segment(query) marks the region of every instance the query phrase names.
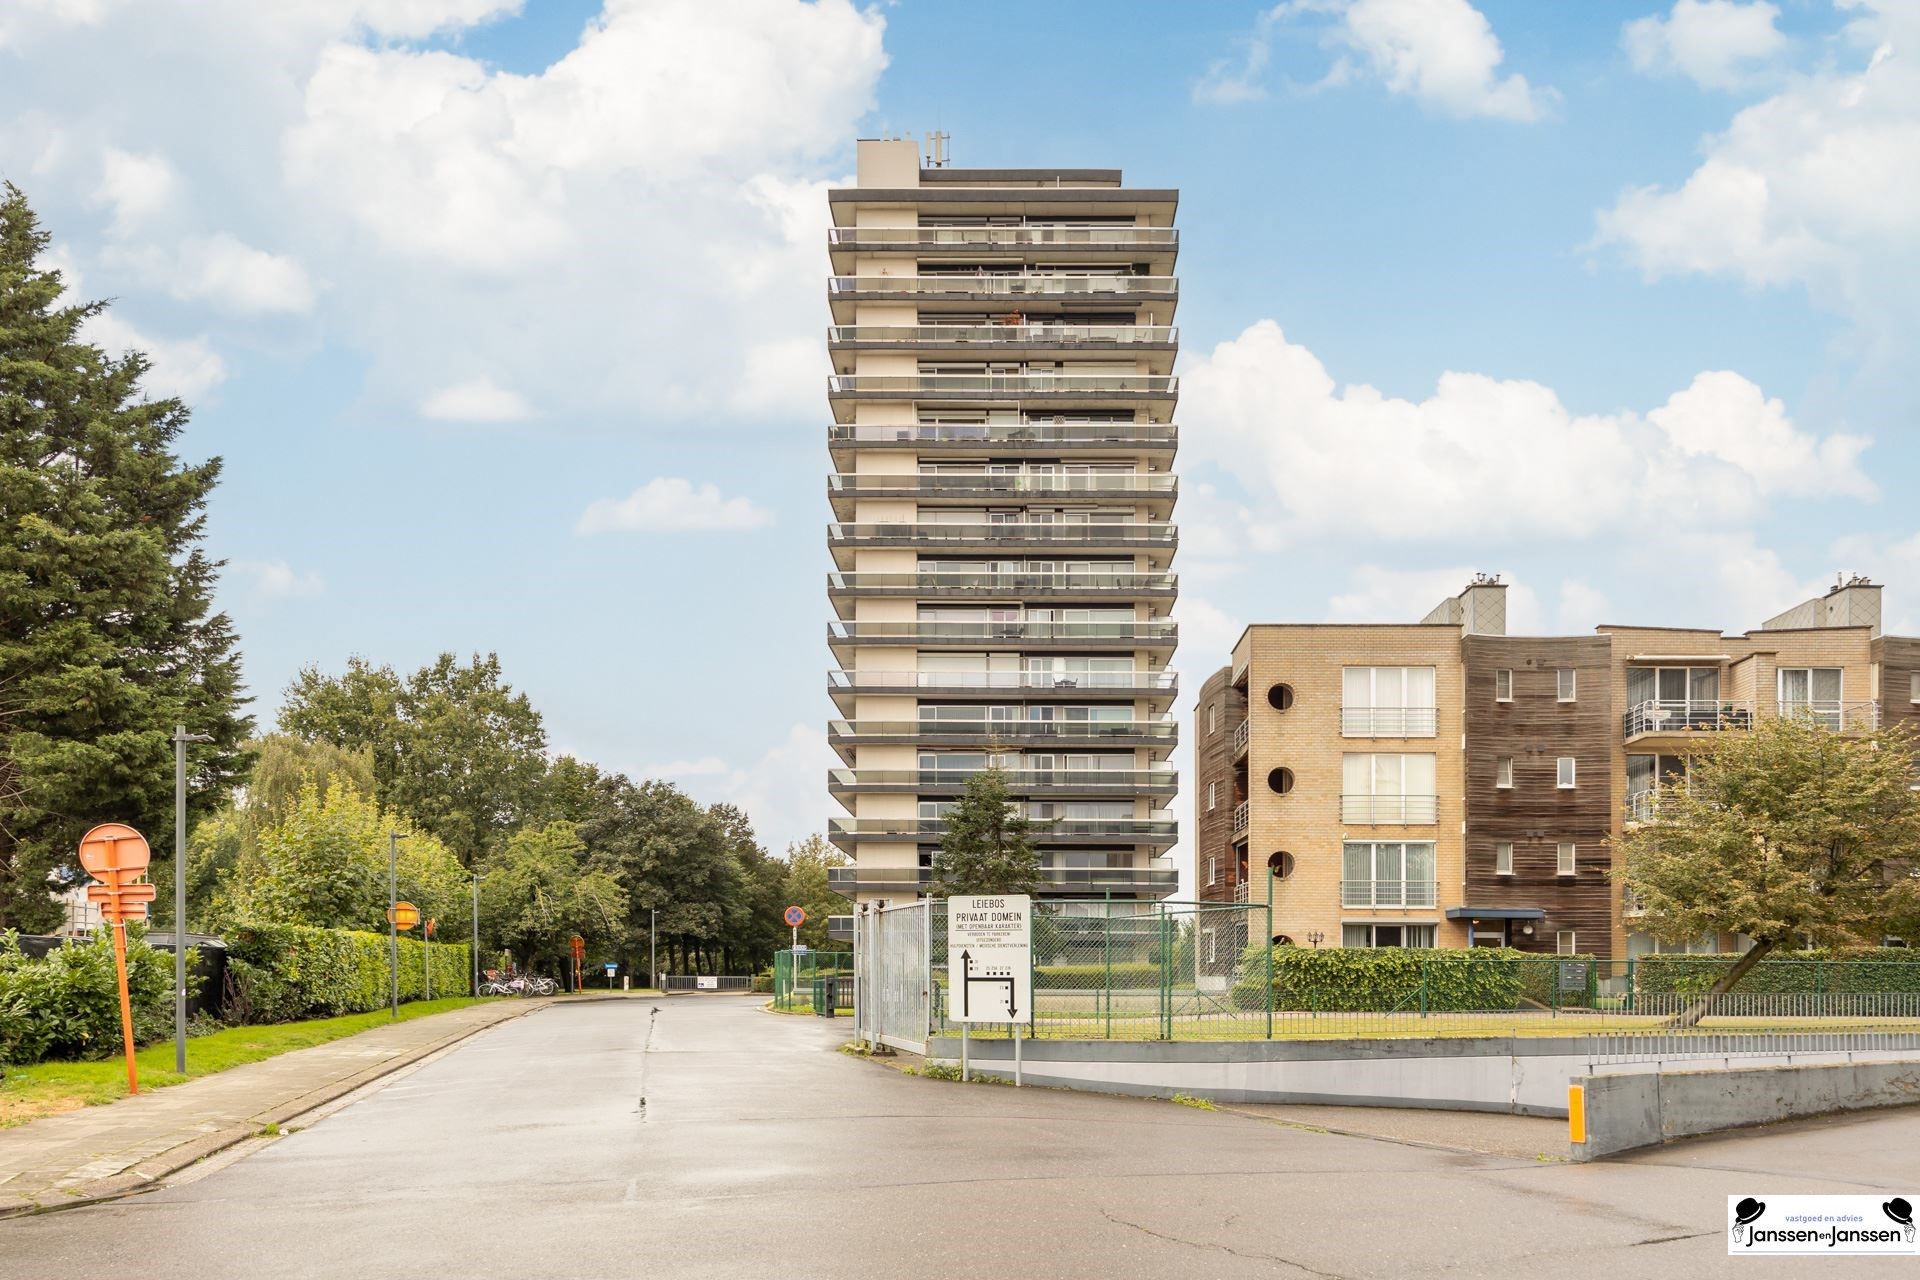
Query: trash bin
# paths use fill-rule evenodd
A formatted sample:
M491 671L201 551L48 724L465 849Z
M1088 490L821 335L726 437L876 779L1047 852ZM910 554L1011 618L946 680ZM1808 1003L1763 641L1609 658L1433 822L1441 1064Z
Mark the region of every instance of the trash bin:
M840 1003L842 978L822 976L815 979L814 1011L817 1015L830 1018L835 1016Z

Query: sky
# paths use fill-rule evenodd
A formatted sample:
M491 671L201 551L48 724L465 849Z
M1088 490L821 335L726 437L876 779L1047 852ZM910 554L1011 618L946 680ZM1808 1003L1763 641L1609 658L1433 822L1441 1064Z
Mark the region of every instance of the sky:
M1505 576L1517 632L1578 633L1605 622L1747 628L1852 571L1886 581L1891 631L1920 632L1916 321L1920 321L1920 0L1657 0L1545 5L1524 0L1294 0L1283 5L700 0L0 0L0 172L34 202L74 296L115 300L91 340L153 357L147 389L194 405L184 453L225 459L207 530L263 724L301 665L337 671L353 653L410 670L442 651L495 653L544 714L554 749L745 806L774 850L826 825L825 670L826 188L851 181L855 138L943 129L956 165L1121 167L1132 184L1181 189L1181 625L1187 700L1249 621L1414 620L1480 570Z

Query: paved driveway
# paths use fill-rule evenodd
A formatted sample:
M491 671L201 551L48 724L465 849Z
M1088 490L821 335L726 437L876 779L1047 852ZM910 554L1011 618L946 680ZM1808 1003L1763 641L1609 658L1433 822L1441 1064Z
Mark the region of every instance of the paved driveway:
M1721 1233L1725 1194L1868 1190L1920 1183L1920 1113L1910 1110L1689 1144L1630 1161L1577 1166L1320 1132L1152 1101L918 1080L833 1052L848 1024L766 1014L753 999L682 997L554 1007L484 1033L311 1125L183 1185L109 1205L0 1223L0 1275L170 1278L413 1275L468 1277L1142 1277L1510 1275L1633 1277L1894 1274L1877 1260L1727 1260Z

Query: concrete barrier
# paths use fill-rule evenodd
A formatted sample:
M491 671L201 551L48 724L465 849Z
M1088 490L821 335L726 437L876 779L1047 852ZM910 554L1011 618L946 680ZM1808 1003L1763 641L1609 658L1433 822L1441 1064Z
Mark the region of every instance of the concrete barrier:
M1652 1072L1583 1075L1572 1078L1571 1087L1582 1092L1575 1123L1570 1148L1572 1160L1585 1161L1686 1137L1836 1112L1920 1104L1920 1061L1857 1061L1844 1063L1699 1070L1664 1069Z

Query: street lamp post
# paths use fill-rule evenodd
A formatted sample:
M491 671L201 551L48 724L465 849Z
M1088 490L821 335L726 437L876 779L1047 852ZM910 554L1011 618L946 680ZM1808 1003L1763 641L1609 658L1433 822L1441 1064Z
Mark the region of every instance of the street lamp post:
M480 963L478 947L478 891L482 874L476 871L472 873L472 930L470 956L472 967L472 995L478 997L480 993Z
M201 734L187 735L184 725L176 725L173 737L175 753L174 932L176 1073L186 1073L186 909L187 847L185 746L189 742L204 743L213 741L212 736Z
M405 838L398 833L389 831L390 849L389 908L391 997L391 1017L397 1021L399 996L397 933L397 847L400 840Z
M657 967L656 951L657 935L656 911L651 907L649 911L650 923L649 962L652 985L658 988L660 984L660 976Z

